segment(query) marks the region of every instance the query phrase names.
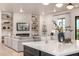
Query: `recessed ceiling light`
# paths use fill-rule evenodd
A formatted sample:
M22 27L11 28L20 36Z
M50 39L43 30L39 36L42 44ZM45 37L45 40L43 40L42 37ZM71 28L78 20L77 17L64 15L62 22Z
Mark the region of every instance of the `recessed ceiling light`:
M49 5L49 3L43 3L43 5Z
M42 12L42 15L45 15L45 12Z
M58 7L62 7L64 5L61 3L57 3L56 6Z
M75 7L70 3L65 7L68 9L73 9Z
M56 9L54 7L53 12L56 12Z
M22 7L20 10L21 14L23 11Z
M79 7L78 5L75 5L75 7Z

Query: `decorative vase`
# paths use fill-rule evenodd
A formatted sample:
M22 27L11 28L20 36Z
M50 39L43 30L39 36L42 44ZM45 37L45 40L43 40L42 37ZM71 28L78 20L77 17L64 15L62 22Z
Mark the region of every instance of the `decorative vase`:
M64 33L63 32L59 32L58 35L58 40L59 42L63 42L65 40Z

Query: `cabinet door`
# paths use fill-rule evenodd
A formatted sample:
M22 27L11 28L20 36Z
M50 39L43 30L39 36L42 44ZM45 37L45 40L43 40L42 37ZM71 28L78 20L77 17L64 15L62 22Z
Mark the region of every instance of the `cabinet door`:
M12 39L12 48L17 51L18 51L18 42L16 38L16 40Z
M39 56L39 50L37 50L27 46L24 46L24 56Z
M8 47L12 48L12 39L10 38L8 38Z
M42 52L41 50L41 56L55 56L50 54L49 53L43 52Z
M8 40L9 39L5 38L4 39L4 44L7 45L8 43L7 39Z
M68 55L66 56L79 56L79 52L77 53L76 53Z

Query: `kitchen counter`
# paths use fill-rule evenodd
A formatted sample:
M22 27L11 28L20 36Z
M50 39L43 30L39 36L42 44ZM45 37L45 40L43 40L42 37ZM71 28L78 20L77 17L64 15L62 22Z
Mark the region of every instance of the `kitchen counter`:
M79 45L78 45L75 43L61 43L55 40L51 40L47 42L43 41L35 42L26 42L28 43L25 42L23 43L24 47L32 48L33 49L47 53L50 55L58 56L71 55L75 54L79 55ZM24 51L24 53L25 53L25 52Z

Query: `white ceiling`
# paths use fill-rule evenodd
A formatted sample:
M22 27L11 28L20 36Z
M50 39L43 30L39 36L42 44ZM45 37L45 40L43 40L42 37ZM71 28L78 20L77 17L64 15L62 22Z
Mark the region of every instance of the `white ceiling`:
M53 14L53 11L54 7L57 11L57 12L62 11L66 11L67 10L66 7L68 3L64 3L64 6L60 8L56 7L55 4L57 3L51 3L48 5L44 5L41 3L0 3L0 10L5 11L18 12L19 12L20 8L22 8L25 14L26 13L42 13L40 12L51 13L52 12ZM77 5L79 6L79 4L77 3L73 3L74 6ZM73 9L78 8L79 8L79 7L76 7Z

